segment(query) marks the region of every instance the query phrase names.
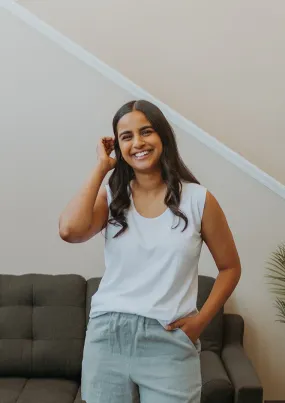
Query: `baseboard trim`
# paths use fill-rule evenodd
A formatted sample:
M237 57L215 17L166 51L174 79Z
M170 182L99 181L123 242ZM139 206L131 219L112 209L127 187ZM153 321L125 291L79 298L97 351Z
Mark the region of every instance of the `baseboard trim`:
M40 19L22 6L11 0L0 0L0 6L6 9L30 26L54 42L63 49L99 72L117 85L130 93L137 99L146 99L154 103L160 107L172 124L180 128L195 138L216 153L221 156L244 172L275 193L285 199L285 186L271 176L225 145L198 127L190 121L168 106L160 101L115 70L100 60L96 57Z

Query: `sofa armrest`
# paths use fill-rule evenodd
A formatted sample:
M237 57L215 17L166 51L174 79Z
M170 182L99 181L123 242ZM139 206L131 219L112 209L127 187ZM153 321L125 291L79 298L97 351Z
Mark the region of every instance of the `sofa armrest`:
M245 352L242 345L243 337L244 323L242 318L240 315L230 314L224 314L224 345L221 353L221 357L229 377L235 390L234 403L263 403L263 389L255 370Z
M200 356L202 383L201 403L208 402L215 403L219 403L232 402L234 392L233 387L224 367L223 363L219 355L214 352L205 350L201 352Z

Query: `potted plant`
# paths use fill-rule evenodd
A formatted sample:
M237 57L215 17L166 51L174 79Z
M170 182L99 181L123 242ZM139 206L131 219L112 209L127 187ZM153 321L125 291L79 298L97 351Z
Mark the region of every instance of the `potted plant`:
M269 273L265 276L269 279L269 283L272 287L271 292L275 294L275 306L278 312L277 317L278 317L277 321L285 323L285 243L279 245L276 250L273 252L271 257L268 263L267 272Z

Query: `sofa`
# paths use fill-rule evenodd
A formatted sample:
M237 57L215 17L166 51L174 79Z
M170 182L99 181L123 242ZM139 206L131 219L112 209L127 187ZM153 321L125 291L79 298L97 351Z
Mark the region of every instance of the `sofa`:
M15 275L1 274L0 279L0 403L81 403L81 368L85 334L89 318L91 298L98 288L101 278L92 278L88 280L79 275L72 274L56 275L34 274ZM255 371L243 348L244 323L241 316L234 314L225 314L222 308L201 335L201 355L202 390L201 403L262 403L263 390ZM198 308L200 309L207 298L214 284L214 279L206 276L199 276Z

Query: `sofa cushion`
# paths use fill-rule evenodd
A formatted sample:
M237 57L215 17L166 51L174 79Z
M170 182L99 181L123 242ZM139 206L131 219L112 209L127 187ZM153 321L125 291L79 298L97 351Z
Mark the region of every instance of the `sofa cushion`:
M18 378L0 377L0 402L3 403L16 403L21 393L21 392L24 388L27 381L27 379L25 378Z
M82 276L70 274L65 275L24 274L26 275L0 275L0 376L30 377L62 377L80 380L83 351L86 327L86 281Z
M81 403L79 384L75 381L63 379L57 379L33 378L29 379L21 378L0 378L0 402L3 403L72 403L76 401L76 403Z
M223 306L209 324L200 337L201 343L201 347L202 351L207 350L215 352L220 355L221 353L223 342L223 315L224 311ZM200 311L208 297L213 287L215 280L214 278L202 275L199 275L198 284L198 291L197 306Z

